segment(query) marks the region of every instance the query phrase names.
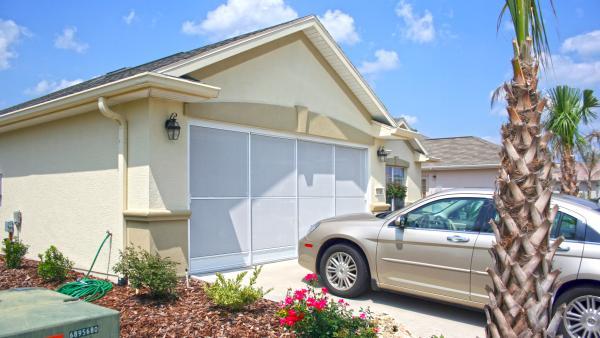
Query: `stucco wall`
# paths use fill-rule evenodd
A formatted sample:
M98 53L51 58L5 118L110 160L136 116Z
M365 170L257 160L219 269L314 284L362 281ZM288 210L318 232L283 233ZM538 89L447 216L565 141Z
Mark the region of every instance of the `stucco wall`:
M237 124L304 135L317 136L366 145L369 147L369 159L370 173L368 189L368 203L385 202L385 195L375 195L376 190L385 186L385 165L377 160L376 151L383 141L377 141L369 133L371 129L371 116L339 77L302 33L298 33L191 73L190 75L205 82L223 88L218 98L205 103L186 105L186 114L191 117ZM409 172L412 187L418 186L420 179L420 168L416 164ZM407 149L402 149L406 160L413 161L413 154ZM409 198L416 199L419 194L411 190ZM306 107L308 111L305 115L296 106Z
M385 148L392 151L389 156L390 158L397 157L402 160L409 162L409 167L405 169L407 192L406 203L412 203L421 198L421 163L415 161L416 154L410 145L405 141L400 140L398 141L387 141L385 144Z
M289 107L299 105L307 107L310 111L342 121L360 130L370 130L371 116L305 36L301 32L287 37L259 47L191 73L192 76L209 84L222 88L218 98L210 102L236 102L259 103Z
M115 262L123 239L123 235L117 167L117 124L96 112L89 113L19 130L0 134L0 171L4 176L2 187L2 204L0 208L0 218L4 238L4 221L12 219L13 210L22 210L23 217L21 239L30 246L27 257L37 259L37 255L53 244L75 263L76 268L88 269L106 230L113 232L111 263ZM106 272L109 247L105 247L95 266L95 271Z
M444 189L455 188L493 188L495 185L495 180L498 175L498 169L472 169L470 170L455 170L425 171L422 174L427 180L428 195Z
M179 214L187 212L189 200L188 193L188 162L186 117L183 113L183 103L174 101L154 98L140 100L114 110L125 113L129 124L128 202L126 214L127 234L127 245L132 244L170 258L179 263L178 270L181 275L187 267L187 216L165 215L165 212ZM164 124L172 113L178 113L177 119L181 126L181 133L178 140L168 140Z

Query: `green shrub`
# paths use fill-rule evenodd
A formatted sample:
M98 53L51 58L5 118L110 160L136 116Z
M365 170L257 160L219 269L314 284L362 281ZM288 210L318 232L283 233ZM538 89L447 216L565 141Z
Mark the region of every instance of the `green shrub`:
M150 295L155 298L159 298L175 296L175 289L178 281L175 268L178 263L174 262L167 257L163 258L157 254L153 254L139 247L137 248L130 246L120 253L120 260L115 265L113 270L127 278L130 285L137 289L147 288L150 291Z
M38 275L45 281L61 282L65 280L69 271L73 268L74 263L66 257L54 246L50 246L50 248L46 250L44 254L39 254L40 262L38 266Z
M404 185L400 183L396 182L391 182L386 184L386 196L387 198L391 198L404 199L406 196L407 191L407 187Z
M5 257L4 257L7 268L12 269L17 269L21 267L23 257L24 257L27 252L29 247L17 239L11 242L8 238L3 240L3 245L2 252L4 253Z
M203 286L208 297L218 306L234 311L238 311L242 309L246 306L255 302L272 290L270 289L265 291L261 288L254 287L257 279L262 269L262 265L261 267L255 267L253 274L249 281L248 285L243 286L242 282L247 273L247 271L242 272L232 279L226 279L222 274L217 273L217 280L212 284Z

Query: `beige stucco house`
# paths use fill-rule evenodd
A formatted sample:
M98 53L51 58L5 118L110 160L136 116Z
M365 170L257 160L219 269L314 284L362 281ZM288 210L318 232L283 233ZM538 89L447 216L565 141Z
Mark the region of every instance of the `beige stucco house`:
M422 167L421 190L426 196L445 189L456 188L493 188L500 168L500 146L496 144L475 136L464 136L462 137L432 138L421 139L421 142L432 158L437 160L423 163Z
M310 16L183 53L179 53L132 68L124 68L28 102L0 111L0 160L1 190L0 221L11 220L16 209L22 211L22 224L17 235L30 246L29 257L34 257L53 243L81 268L87 268L106 230L113 232L111 263L116 260L118 251L131 242L180 262L179 271L201 272L249 265L295 257L297 239L318 219L351 212L367 212L380 207L385 198L385 163L377 158L377 150L388 140L400 140L403 145L395 154L416 169L414 162L427 160L426 154L410 143L417 135L406 131L389 115L384 106L316 18ZM173 113L181 129L177 140L169 140L164 123ZM103 253L95 269L106 272L109 255Z

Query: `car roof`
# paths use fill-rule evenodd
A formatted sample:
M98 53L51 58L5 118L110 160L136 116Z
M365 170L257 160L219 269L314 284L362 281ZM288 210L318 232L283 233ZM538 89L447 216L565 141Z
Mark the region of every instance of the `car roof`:
M561 204L567 204L572 208L577 209L592 210L598 212L600 211L600 207L594 202L573 196L555 193L552 197L552 201L557 201ZM436 193L427 197L437 197L449 195L471 194L480 195L484 195L490 197L492 197L494 193L494 190L489 188L455 188L451 189L446 189Z

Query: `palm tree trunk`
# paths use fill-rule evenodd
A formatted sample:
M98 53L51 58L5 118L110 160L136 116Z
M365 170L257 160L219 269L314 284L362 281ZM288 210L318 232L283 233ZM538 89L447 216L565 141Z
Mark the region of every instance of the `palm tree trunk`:
M577 196L579 191L577 183L577 179L576 166L574 157L573 152L571 148L567 146L563 146L561 153L561 192L568 195Z
M485 310L487 318L486 332L488 337L537 337L554 336L560 322L560 317L549 318L552 295L557 286L559 270L552 270L552 259L562 239L557 240L549 246L549 230L557 212L557 208L550 209L552 163L547 145L549 134L542 137L541 114L545 106L545 100L537 90L538 78L538 61L532 57L532 43L529 38L521 51L516 42L513 43L515 57L512 61L513 69L513 80L505 85L509 121L502 126L501 168L499 174L494 199L500 219L500 223L490 222L496 238L496 243L490 250L493 260L493 267L486 269L492 280L493 287L486 287L490 301Z

